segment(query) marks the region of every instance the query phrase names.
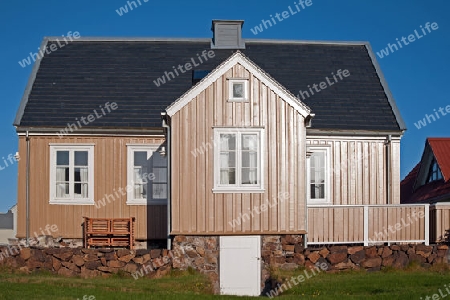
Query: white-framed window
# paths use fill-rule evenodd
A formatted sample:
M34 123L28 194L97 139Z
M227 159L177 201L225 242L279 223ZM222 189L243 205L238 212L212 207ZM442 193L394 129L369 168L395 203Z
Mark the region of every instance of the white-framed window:
M168 193L167 174L167 157L160 154L159 149L160 145L140 144L127 144L127 205L156 205L167 204Z
M262 155L264 144L263 128L214 128L214 185L213 192L241 192L245 191L252 192L264 192L263 159Z
M311 156L307 160L307 193L308 203L313 204L327 204L331 203L330 191L331 177L330 148L331 147L314 147L310 146L312 147L308 147L308 151L311 152Z
M94 205L94 144L50 144L50 204L75 205Z
M248 80L246 79L229 79L228 81L229 101L239 101L244 102L248 101Z

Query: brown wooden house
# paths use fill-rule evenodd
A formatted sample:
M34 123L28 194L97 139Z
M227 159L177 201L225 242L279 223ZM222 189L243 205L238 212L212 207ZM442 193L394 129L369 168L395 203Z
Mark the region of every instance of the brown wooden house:
M307 244L369 244L373 235L415 210L426 212L428 205L400 206L400 140L406 127L368 43L264 40L242 39L243 21L213 21L213 39L79 39L37 61L14 122L19 138L18 227L17 238L25 238L49 224L56 224L59 230L52 235L68 239L82 239L82 218L136 218L136 246L143 247L161 240L171 242L176 236L194 236L200 239L218 238L221 260L245 253L231 263L221 263L225 290L234 285L227 269L246 264L250 273L259 268L256 258L261 256L261 236L300 235ZM426 238L423 220L378 241L425 242ZM257 294L259 281L243 290L240 294ZM57 43L53 38L46 38L41 48Z

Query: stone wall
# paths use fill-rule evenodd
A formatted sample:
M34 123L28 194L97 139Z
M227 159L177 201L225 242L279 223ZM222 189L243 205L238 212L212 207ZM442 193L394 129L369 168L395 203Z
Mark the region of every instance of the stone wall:
M134 277L160 277L172 269L186 270L190 267L209 277L212 281L215 292L219 292L219 275L218 262L219 252L218 237L177 236L173 242L173 250L167 250L155 249L151 250L141 249L136 250L120 249L92 249L72 248L72 243L62 248L60 243L51 247L41 247L52 242L44 241L35 244L28 249L21 245L0 247L0 265L26 272L38 270L47 270L60 275L85 277L104 276L122 271L128 273Z
M39 270L46 270L60 275L88 277L101 276L122 272L127 273L137 279L143 276L153 278L163 276L173 269L185 270L190 267L206 275L211 279L215 292L219 293L219 237L177 236L173 241L173 250L149 249L128 250L124 249L88 249L65 247L54 247L46 248L33 246L29 248L18 246L0 247L0 266L27 272ZM426 268L434 264L448 263L448 245L442 245L426 246L421 244L417 245L395 245L387 246L383 245L366 247L360 246L328 246L309 248L304 249L301 235L262 236L262 283L270 281L271 269L293 270L299 267L314 268L317 263L327 265L327 272L334 272L351 269L364 269L370 271L377 271L384 267L403 268L414 262Z
M176 236L173 241L173 250L174 256L173 263L173 267L179 269L186 269L189 267L193 268L208 276L213 284L214 293L219 293L219 237L215 236L208 237L192 236Z
M327 271L337 271L351 269L364 269L370 271L377 271L384 267L391 267L399 269L404 268L413 262L415 262L426 268L434 264L444 263L448 263L448 245L440 245L426 246L422 244L412 245L395 245L387 246L383 245L366 247L362 246L328 246L309 248L304 249L301 236L289 235L284 236L264 236L262 239L262 257L264 269L263 274L263 282L269 279L271 268L276 268L290 270L300 267L299 266L311 269L314 268L316 263L320 264L325 263L328 265Z

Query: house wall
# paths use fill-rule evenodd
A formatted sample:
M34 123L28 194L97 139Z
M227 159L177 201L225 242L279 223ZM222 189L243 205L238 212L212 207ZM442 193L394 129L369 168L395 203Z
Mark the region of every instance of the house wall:
M171 120L172 148L172 234L199 235L248 234L263 234L287 232L294 233L303 233L306 227L305 192L305 131L304 118L290 106L240 65L236 65L173 116ZM213 193L213 126L246 127L264 127L265 143L263 153L265 193ZM227 78L249 78L249 103L227 102ZM268 200L273 204L280 193L288 193L289 199L282 201L260 214L254 213L253 217L248 211L259 207ZM232 222L247 212L250 219L232 227ZM195 152L197 148L205 153Z
M135 205L131 206L126 204L126 195L97 208L93 205L49 205L50 158L50 143L94 143L94 186L95 202L102 198L107 194L111 194L119 188L125 189L127 185L127 143L160 144L164 141L164 137L138 137L116 136L111 137L91 136L72 136L61 139L56 136L30 136L30 236L42 235L40 227L44 229L46 225L57 225L58 231L53 233L54 237L62 236L64 238L82 238L82 230L83 216L95 218L106 218L135 217L136 239L165 239L167 235L167 205L150 206L142 205ZM18 164L19 171L18 182L18 223L17 238L26 238L26 141L24 136L19 136L19 153L21 158Z
M347 136L307 136L307 146L318 146L327 145L330 147L331 165L331 181L330 192L332 205L364 205L387 204L387 191L389 190L386 183L386 137L382 136L378 138ZM391 145L391 178L392 186L390 190L391 196L391 204L400 204L400 139L393 139Z

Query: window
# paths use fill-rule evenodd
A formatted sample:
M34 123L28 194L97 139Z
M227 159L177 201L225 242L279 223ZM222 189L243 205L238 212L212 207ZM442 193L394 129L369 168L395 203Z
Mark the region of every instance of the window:
M230 79L228 83L229 85L229 100L232 101L244 101L242 102L248 101L248 80L244 79Z
M214 144L215 148L214 155L215 159L214 164L214 192L232 192L249 191L262 192L264 187L263 182L263 165L262 161L263 133L263 129L248 129L250 128L234 129L216 128L214 132Z
M313 204L330 203L330 197L329 193L330 183L330 162L329 147L311 147L307 149L312 152L311 156L308 160L308 175L307 173L308 179L308 201Z
M167 158L161 155L158 150L159 145L148 145L140 144L138 145L127 145L128 168L127 183L127 204L131 205L162 204L167 204L168 191L167 188Z
M435 158L434 157L430 166L428 177L427 179L427 183L443 179L443 176Z
M83 205L94 205L94 178L93 145L68 145L56 144L50 146L50 200L50 204Z

